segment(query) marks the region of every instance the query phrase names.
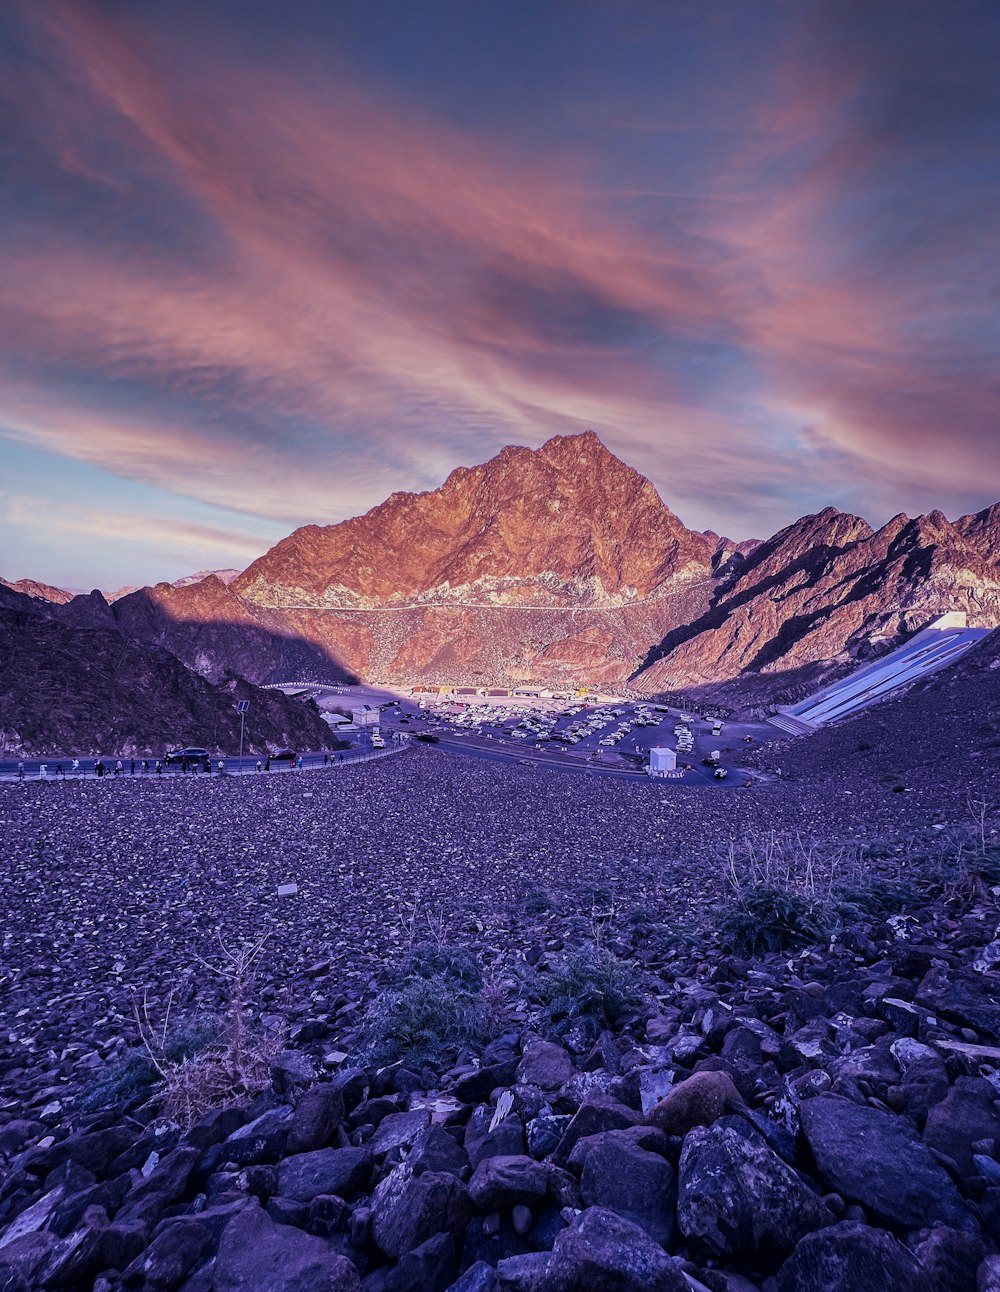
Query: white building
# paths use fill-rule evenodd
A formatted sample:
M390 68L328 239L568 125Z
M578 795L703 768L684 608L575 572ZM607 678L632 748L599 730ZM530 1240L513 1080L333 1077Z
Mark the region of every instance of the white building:
M648 770L650 776L662 776L676 769L677 761L676 750L666 747L657 747L650 750L650 759Z
M352 709L352 718L354 723L357 727L378 726L380 721L380 708L366 704L360 706Z

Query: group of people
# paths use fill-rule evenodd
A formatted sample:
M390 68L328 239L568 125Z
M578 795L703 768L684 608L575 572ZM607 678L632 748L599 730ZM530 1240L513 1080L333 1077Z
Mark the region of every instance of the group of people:
M165 759L117 759L114 764L99 757L93 765L93 773L96 778L102 778L107 775L118 777L125 775L163 775L165 768ZM89 769L81 767L80 758L73 758L67 770L63 761L57 761L51 769L48 763L40 763L38 775L41 780L86 776ZM173 762L184 773L201 771L210 775L213 770L211 758L186 758ZM272 771L271 756L256 760L255 769L257 773ZM339 761L337 754L323 753L322 758L322 767L334 765ZM24 762L18 762L17 775L19 781L25 781L27 774ZM219 758L214 769L220 775L225 774L226 760ZM298 754L293 764L299 771L305 768L304 755Z

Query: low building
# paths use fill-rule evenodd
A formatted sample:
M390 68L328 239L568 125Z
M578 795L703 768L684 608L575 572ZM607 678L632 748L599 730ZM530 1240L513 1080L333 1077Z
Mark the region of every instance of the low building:
M378 726L380 721L380 708L366 704L360 706L352 709L352 718L355 725L359 727Z
M671 772L675 771L677 763L676 751L672 748L666 747L655 747L650 750L650 759L648 770L650 776L663 776Z

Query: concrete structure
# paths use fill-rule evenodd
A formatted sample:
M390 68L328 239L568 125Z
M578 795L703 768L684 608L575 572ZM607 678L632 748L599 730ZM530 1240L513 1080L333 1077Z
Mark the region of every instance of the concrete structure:
M831 722L853 715L886 698L900 688L953 663L993 630L986 628L967 629L965 612L953 612L941 616L901 646L884 657L858 669L849 676L823 688L811 697L794 705L782 706L768 719L772 725L791 734L805 734Z
M650 749L650 759L648 770L650 776L662 776L676 769L677 759L676 751L668 747L656 747Z
M378 726L380 721L380 708L365 704L352 709L352 718L355 725L359 727Z

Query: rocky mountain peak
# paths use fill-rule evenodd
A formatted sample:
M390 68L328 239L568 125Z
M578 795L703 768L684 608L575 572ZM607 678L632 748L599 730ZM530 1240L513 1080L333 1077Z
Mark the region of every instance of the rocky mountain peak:
M440 488L420 494L398 493L364 515L333 526L301 528L253 564L232 585L237 593L262 605L361 608L414 604L537 605L622 605L651 596L672 581L709 577L715 545L703 535L688 530L662 501L650 481L611 453L592 431L581 435L553 437L537 449L509 445L483 465L454 470Z

